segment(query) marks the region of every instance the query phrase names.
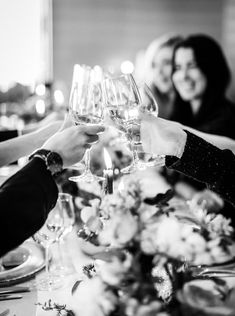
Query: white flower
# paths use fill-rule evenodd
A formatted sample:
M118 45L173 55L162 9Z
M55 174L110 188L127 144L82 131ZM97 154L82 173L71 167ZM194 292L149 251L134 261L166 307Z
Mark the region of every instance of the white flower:
M137 221L130 213L126 213L122 214L121 212L117 212L110 220L107 221L105 226L103 230L100 232L99 237L99 241L103 244L108 244L115 247L119 247L124 245L130 241L136 234L138 230L138 225Z
M99 199L95 199L90 201L91 206L87 206L82 209L81 214L81 218L84 223L88 223L86 222L92 217L98 216L98 212L100 203L100 201Z
M110 312L114 310L117 303L117 297L111 292L107 290L105 285L99 277L93 277L95 278L85 280L81 282L73 296L69 305L76 315L89 316L104 316L109 315Z
M119 258L115 256L112 257L111 262L103 262L99 264L98 271L97 271L103 281L110 285L115 286L119 285L125 277L126 274L130 268L132 263L132 256L127 254L124 260L122 260Z
M233 229L231 225L230 227L231 221L230 219L227 219L220 214L217 214L213 219L208 225L208 228L213 234L214 232L213 236L216 235L222 235L231 236L232 232L233 234Z
M204 252L206 249L207 244L205 239L200 235L197 233L192 232L188 237L186 241L193 249L193 250L196 254Z

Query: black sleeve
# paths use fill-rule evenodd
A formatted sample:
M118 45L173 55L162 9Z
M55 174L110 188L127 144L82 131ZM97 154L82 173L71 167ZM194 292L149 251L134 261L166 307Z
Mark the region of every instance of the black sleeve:
M187 131L187 139L184 153L180 159L170 156L166 156L166 166L171 169L173 169L197 180L206 183L209 189L221 195L226 200L233 204L235 207L235 155L229 150L221 150L197 136Z
M58 190L55 182L50 173L46 168L45 163L39 158L35 157L23 168L5 182L0 188L0 221L1 225L0 234L0 256L22 243L25 240L39 230L46 220L48 212L55 206L58 195Z
M16 130L9 130L4 131L0 131L0 142L5 141L9 139L10 139L14 138L18 136L18 131Z

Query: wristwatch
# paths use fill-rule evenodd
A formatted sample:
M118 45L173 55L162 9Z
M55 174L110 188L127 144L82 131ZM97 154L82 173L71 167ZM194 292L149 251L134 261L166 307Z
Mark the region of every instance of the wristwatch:
M45 162L47 169L51 172L52 176L56 176L63 171L63 161L61 157L58 153L49 150L43 149L38 149L40 150L36 150L29 158L29 160L30 160L35 157L37 157L41 159Z

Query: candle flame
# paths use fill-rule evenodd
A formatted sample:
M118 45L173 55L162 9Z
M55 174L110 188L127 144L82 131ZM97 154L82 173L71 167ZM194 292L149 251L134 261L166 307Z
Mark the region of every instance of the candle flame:
M112 167L112 161L110 156L106 148L104 148L103 151L104 155L104 159L105 163L107 169L111 169Z

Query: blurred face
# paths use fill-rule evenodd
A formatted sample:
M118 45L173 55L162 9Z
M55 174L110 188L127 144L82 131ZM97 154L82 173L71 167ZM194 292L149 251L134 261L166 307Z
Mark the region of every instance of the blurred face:
M186 101L200 100L205 92L207 85L207 80L205 76L199 68L197 64L195 59L193 50L190 48L180 48L176 51L175 58L175 70L172 79L176 89L180 95L183 100Z
M169 93L172 89L172 82L171 78L172 68L172 61L173 49L170 47L161 47L157 52L153 60L152 65L152 80L153 82L160 92L165 93Z

